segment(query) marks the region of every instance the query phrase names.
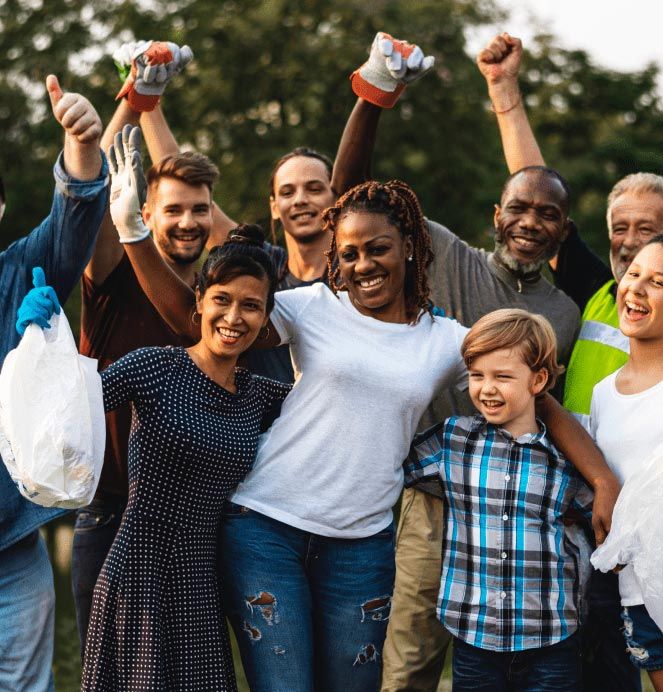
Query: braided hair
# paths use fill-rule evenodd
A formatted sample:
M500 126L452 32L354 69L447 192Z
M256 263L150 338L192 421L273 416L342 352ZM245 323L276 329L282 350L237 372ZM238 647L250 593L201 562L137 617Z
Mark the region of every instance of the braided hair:
M391 224L399 230L402 236L410 238L413 246L413 262L406 262L405 284L404 289L406 313L411 324L417 323L422 310L431 314L430 290L426 271L434 257L429 233L418 198L410 186L398 179L384 183L369 181L349 190L331 207L323 213L323 229L331 232L331 243L327 254L329 285L334 293L348 289L340 284L340 268L337 261L336 229L341 218L349 212L367 212L385 215Z

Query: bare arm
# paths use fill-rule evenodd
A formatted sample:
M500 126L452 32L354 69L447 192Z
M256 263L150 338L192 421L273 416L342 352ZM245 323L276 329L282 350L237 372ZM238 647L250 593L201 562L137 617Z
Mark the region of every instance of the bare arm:
M391 108L397 101L405 86L418 80L431 70L435 62L433 56L425 56L419 46L397 39L378 31L371 46L368 61L351 75L353 91L359 98L346 124L339 146L332 175L331 187L339 197L352 187L371 179L371 162L375 144L378 124L383 108Z
M193 321L192 317L196 307L195 292L174 273L161 257L150 236L149 237L139 242L126 243L124 247L143 291L165 321L179 337L190 339L192 343L200 339L200 324Z
M477 64L487 83L488 91L497 120L502 142L505 159L510 173L515 172L526 166L535 165L546 165L529 122L518 86L518 77L522 56L522 44L520 40L511 36L506 32L493 39L477 58Z
M154 165L167 156L178 154L180 150L177 142L166 120L161 107L157 106L153 111L142 113L140 120L140 124L151 160ZM226 213L213 201L212 218L212 226L207 245L208 249L224 243L230 230L236 227L237 223L225 214Z
M582 425L551 396L548 394L537 400L537 412L545 423L556 446L564 456L568 458L593 489L595 495L593 509L592 522L597 544L602 543L610 529L613 509L620 490L620 484L607 465L602 454Z
M368 102L361 98L358 98L345 126L341 139L334 164L331 185L335 193L339 196L351 188L371 178L371 164L380 116L383 109Z

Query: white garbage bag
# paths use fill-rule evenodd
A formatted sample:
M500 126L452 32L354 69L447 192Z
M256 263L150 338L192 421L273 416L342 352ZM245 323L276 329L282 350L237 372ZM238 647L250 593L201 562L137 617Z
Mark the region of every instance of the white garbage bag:
M636 578L642 591L645 608L663 632L663 444L657 446L642 466L625 481L613 510L612 527L605 542L594 551L590 560L595 568L606 572L618 565L632 564Z
M71 509L87 505L93 499L102 469L105 444L105 423L101 379L97 371L97 361L79 354L66 316L62 312L50 319L51 329L44 330L33 324L28 326L18 346L7 355L0 376L0 454L12 478L23 496L39 505Z

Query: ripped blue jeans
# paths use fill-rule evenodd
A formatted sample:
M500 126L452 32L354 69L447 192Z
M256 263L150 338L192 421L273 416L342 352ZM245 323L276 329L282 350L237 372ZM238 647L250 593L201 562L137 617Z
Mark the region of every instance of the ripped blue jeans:
M624 634L631 662L639 668L650 671L663 670L663 634L654 621L649 615L644 605L623 607L621 615L624 625Z
M395 570L393 525L373 536L353 540L323 537L297 529L238 505L229 504L220 527L219 562L223 603L238 640L243 664L252 692L368 692L380 690L381 654L389 617Z

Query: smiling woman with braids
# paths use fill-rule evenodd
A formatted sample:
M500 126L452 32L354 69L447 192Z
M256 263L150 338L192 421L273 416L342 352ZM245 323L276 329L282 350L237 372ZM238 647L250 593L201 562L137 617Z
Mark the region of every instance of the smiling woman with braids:
M415 193L404 182L369 182L352 189L324 214L325 228L333 238L329 252L330 286L320 283L276 293L268 327L255 343L264 347L289 344L297 382L272 427L261 437L254 467L232 498L221 525L220 566L225 587L224 604L235 630L250 688L256 692L269 690L367 692L379 689L381 656L395 578L393 510L403 484L402 464L422 413L441 388L466 387L466 373L459 349L467 330L454 321L431 315L426 268L433 259L427 226ZM149 238L126 246L127 253L154 285L154 304L175 330L195 338L197 327L189 320L194 296L161 260Z
M404 182L383 183L371 182L352 189L324 214L325 226L333 236L329 252L330 286L319 284L277 293L269 327L272 337L289 344L297 379L291 394L271 430L262 437L253 470L235 493L221 528L226 606L238 639L251 690L378 690L380 678L380 662L394 580L394 532L391 509L402 490L402 463L422 413L440 387L465 386L465 371L459 349L466 330L454 321L430 315L429 290L425 269L433 259L427 228L416 196Z

